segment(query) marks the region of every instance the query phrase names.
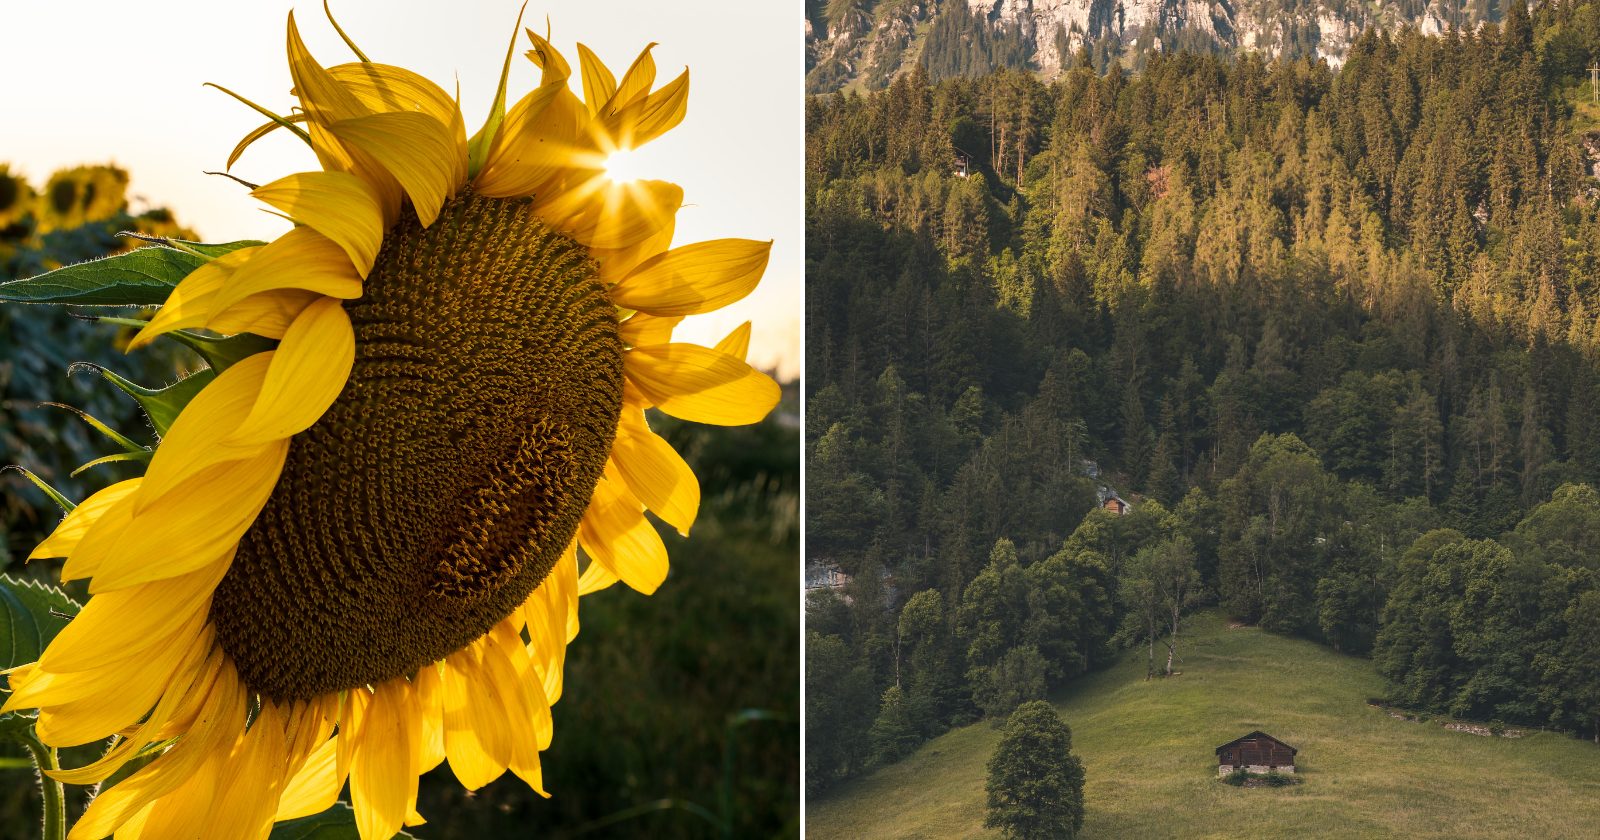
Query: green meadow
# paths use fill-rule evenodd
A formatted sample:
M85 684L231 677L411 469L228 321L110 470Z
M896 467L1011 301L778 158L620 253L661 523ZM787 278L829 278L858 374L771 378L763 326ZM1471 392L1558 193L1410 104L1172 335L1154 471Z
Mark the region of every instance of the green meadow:
M1119 662L1052 699L1073 731L1074 748L1087 769L1085 838L1593 838L1600 832L1600 746L1558 734L1530 730L1521 738L1485 737L1447 730L1438 721L1405 721L1366 703L1385 689L1368 660L1341 655L1312 642L1276 636L1252 627L1230 628L1216 613L1196 615L1181 647L1181 675L1145 681L1143 650L1131 651ZM1000 731L982 721L935 738L905 760L849 782L807 804L807 838L998 838L983 828L985 767ZM1214 747L1257 728L1298 747L1301 784L1284 788L1235 788L1217 781Z

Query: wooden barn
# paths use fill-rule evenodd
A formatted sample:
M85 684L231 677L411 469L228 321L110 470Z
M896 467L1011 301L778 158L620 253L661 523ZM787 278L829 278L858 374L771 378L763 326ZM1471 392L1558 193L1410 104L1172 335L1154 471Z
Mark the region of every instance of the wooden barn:
M1218 776L1224 776L1240 768L1252 773L1276 772L1290 774L1295 773L1295 759L1297 749L1274 737L1258 730L1217 747L1215 751L1218 759Z

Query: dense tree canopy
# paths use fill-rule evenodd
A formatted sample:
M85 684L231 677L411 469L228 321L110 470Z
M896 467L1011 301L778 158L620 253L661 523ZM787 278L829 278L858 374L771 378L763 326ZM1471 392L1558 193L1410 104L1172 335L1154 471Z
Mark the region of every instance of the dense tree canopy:
M913 71L874 95L832 94L807 101L807 426L809 555L856 577L849 606L814 598L812 618L851 614L830 633L878 694L899 680L927 735L1023 699L993 692L996 668L1030 675L1039 657L1047 691L1106 661L1115 643L1173 636L1182 620L1127 622L1145 595L1128 581L1141 551L1188 541L1198 579L1182 600L1209 597L1234 618L1372 656L1405 704L1600 735L1592 649L1600 480L1600 192L1581 141L1600 126L1587 106L1587 69L1600 55L1600 4L1558 1L1473 32L1363 34L1340 69L1315 60L1163 53L1134 75L1079 64L1048 85L1018 70L937 81ZM894 651L895 619L911 597L940 600L940 630L919 630L915 661ZM821 786L866 764L859 752L813 779ZM1134 503L1127 517L1099 509L1111 492Z

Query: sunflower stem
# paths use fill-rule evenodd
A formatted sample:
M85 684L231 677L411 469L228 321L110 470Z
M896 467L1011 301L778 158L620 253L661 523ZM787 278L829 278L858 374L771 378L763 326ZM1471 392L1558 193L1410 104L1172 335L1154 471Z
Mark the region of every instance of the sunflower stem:
M43 744L30 727L22 733L21 740L29 751L38 774L44 807L43 822L43 840L65 840L66 830L65 797L62 783L50 777L47 773L59 769L57 751Z

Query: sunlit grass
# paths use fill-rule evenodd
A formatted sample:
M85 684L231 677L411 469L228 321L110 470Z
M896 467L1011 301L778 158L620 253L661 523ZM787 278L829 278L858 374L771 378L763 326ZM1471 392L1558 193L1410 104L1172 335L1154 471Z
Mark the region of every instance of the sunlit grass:
M1140 656L1132 655L1056 698L1087 771L1085 838L1421 838L1587 838L1600 820L1600 747L1553 733L1533 733L1522 739L1487 738L1446 731L1436 723L1403 722L1365 703L1385 688L1367 660L1339 655L1314 643L1274 636L1253 628L1229 629L1213 614L1198 617L1177 678L1145 682ZM998 838L983 828L985 764L1000 733L986 722L937 737L904 761L808 802L808 838ZM1215 780L1214 746L1259 727L1299 748L1304 784L1282 789L1229 787Z

